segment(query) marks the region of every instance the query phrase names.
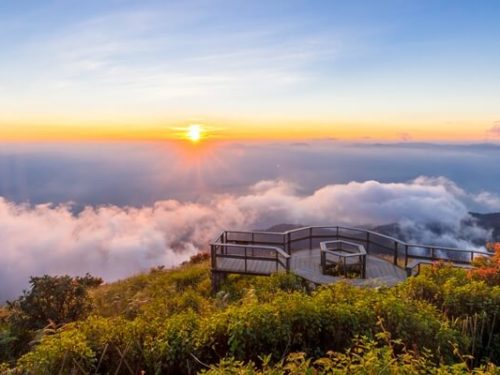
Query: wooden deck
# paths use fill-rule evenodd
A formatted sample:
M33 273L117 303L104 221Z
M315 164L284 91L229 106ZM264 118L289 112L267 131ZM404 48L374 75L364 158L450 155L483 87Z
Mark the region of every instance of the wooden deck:
M322 274L320 260L320 249L314 249L312 250L303 250L292 254L290 260L290 267L291 271L307 280L316 284L328 284L336 282L346 279L342 277L336 277ZM404 270L383 259L368 255L367 260L366 279L347 279L349 282L358 285L384 285L391 286L405 279L406 275ZM267 275L279 271L276 267L276 263L272 261L254 260L248 259L245 272L245 259L239 259L221 258L217 260L217 271L231 273L242 273L260 275Z
M221 281L228 273L259 275L270 275L276 272L293 272L316 284L325 284L345 280L358 285L394 285L415 273L414 262L427 263L442 260L454 265L470 266L476 256L491 256L483 251L471 249L460 249L431 245L408 243L398 239L366 229L340 226L310 226L282 232L244 231L224 231L211 243L212 287L216 292ZM350 243L363 246L362 257L353 256L348 262L354 262L358 258L365 267L366 275L364 279L347 279L343 277L335 277L322 274L321 259L322 251L325 262L327 255L342 258L338 251L327 246L334 242ZM348 257L344 256L342 262L346 262Z
M368 255L366 269L366 279L348 279L348 281L357 285L385 285L390 286L400 282L407 278L404 270L383 259ZM340 280L346 280L345 278L326 275L322 274L320 263L320 249L314 249L312 250L303 250L293 254L291 257L291 270L295 273L303 278L316 284L327 284L336 282Z

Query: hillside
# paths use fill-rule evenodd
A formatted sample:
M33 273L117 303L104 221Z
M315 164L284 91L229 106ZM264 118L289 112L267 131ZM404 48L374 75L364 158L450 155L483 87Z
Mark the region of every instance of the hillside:
M16 320L5 316L0 327L0 358L6 363L0 366L0 373L47 374L81 374L85 373L112 374L193 374L201 371L210 374L301 374L305 373L332 374L403 374L416 373L457 374L468 373L467 366L478 366L485 361L497 361L500 357L500 289L492 278L485 282L478 276L467 277L466 271L438 265L396 287L377 289L355 287L341 283L312 290L293 274L278 274L271 277L229 277L217 295L210 294L209 262L203 255L198 257L174 270L155 269L117 282L90 289L91 312L73 322L55 327L56 323L36 332L19 332ZM474 373L500 373L493 364L484 365ZM23 340L30 343L15 353L11 349Z

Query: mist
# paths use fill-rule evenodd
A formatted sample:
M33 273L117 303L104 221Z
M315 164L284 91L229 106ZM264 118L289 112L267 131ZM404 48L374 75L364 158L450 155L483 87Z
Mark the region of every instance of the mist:
M470 210L500 211L500 203L495 198L500 192L500 169L497 164L500 159L500 147L496 145L445 145L404 143L396 144L345 143L333 140L316 140L302 142L250 143L206 142L193 147L172 142L112 143L0 144L0 196L17 203L74 203L74 209L110 204L120 206L152 206L155 202L167 199L196 202L207 201L215 194L245 195L249 187L263 180L285 180L295 184L302 194L310 194L327 185L372 180L388 183L409 181L421 176L441 176L453 181L467 191L476 194L482 193L483 204L470 203Z
M484 191L480 194L469 192L451 180L441 177L421 177L405 182L390 183L373 180L323 185L309 193L294 182L282 179L262 180L250 186L243 193L208 193L203 200L158 200L154 204L135 207L112 205L86 205L75 211L72 204L48 203L44 204L18 203L4 198L0 199L0 300L15 298L25 288L31 275L52 274L82 275L88 272L109 282L161 265L168 267L176 266L197 252L207 250L209 242L222 230L265 228L278 223L313 225L347 225L354 226L399 223L413 241L460 247L478 248L477 243L484 243L491 237L491 233L477 226L469 214L470 205L484 206ZM488 201L499 201L498 196L493 192L488 192ZM433 225L439 225L442 230L438 234L428 229Z

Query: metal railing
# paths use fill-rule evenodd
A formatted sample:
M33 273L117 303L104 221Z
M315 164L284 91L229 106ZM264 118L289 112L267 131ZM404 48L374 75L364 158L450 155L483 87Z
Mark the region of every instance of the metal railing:
M416 259L411 262L410 262L406 268L406 272L408 277L412 276L416 276L420 274L422 266L427 265L432 265L433 263L432 261L426 260ZM466 269L471 269L476 268L470 264L458 263L448 263L454 267Z
M319 248L321 242L332 240L347 240L364 246L368 254L390 259L393 264L406 269L410 260L415 259L435 261L440 260L448 261L459 264L471 264L476 256L488 256L490 254L477 250L453 248L435 245L425 245L408 243L393 237L365 229L341 226L311 226L283 232L247 231L223 231L211 245L216 248L226 244L255 245L271 246L282 250L290 255L299 250ZM212 262L214 262L217 256L212 255ZM212 264L212 269L217 269L216 264ZM221 252L215 251L215 255Z
M348 277L348 265L350 266L354 263L348 263L348 260L357 260L357 264L359 267L360 277L365 280L366 276L366 252L363 245L358 244L341 240L336 240L332 241L325 241L320 243L320 261L323 274L325 274L329 265L334 265L341 266L344 276ZM334 261L328 258L328 255L333 256L338 260Z
M290 269L290 255L280 248L275 246L251 244L225 243L219 241L224 239L219 236L218 241L211 244L211 253L212 269L229 272L234 272L248 274L260 274L267 275L275 272L284 271L288 272ZM267 267L262 267L262 262L272 264ZM260 267L258 267L256 262L260 262Z

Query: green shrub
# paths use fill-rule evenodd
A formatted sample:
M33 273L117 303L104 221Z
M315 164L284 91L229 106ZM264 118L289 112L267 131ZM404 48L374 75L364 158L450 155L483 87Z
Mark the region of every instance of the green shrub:
M386 333L377 335L378 341L370 340L365 337L355 339L353 346L344 352L328 352L326 356L319 358L308 358L306 354L301 352L289 354L285 359L273 364L269 357L263 357L261 365L256 365L254 361L246 362L237 360L232 357L222 359L217 365L213 365L207 370L201 372L205 375L224 375L228 374L249 375L320 375L324 374L347 375L357 374L398 375L430 374L443 375L476 374L476 375L499 374L500 370L494 364L489 364L470 370L464 361L451 365L436 365L432 355L428 350L420 353L405 348L402 352L395 350L395 347L400 347L402 343L390 339L390 335Z
M175 270L154 269L149 273L98 288L91 293L96 305L91 316L44 333L37 344L17 362L17 371L42 374L77 371L91 373L189 374L220 362L209 370L239 373L305 373L300 371L335 373L398 373L417 373L423 365L438 374L466 372L465 364L476 365L483 359L498 361L500 350L498 311L498 287L489 286L482 281L470 280L465 272L441 265L423 271L421 275L393 288L360 288L344 282L309 290L303 280L293 274L277 274L270 277L228 277L219 295L211 296L209 263L183 265ZM11 332L8 324L0 329L0 333ZM106 300L117 302L110 307L106 306ZM338 370L331 372L325 370L327 365ZM474 362L467 355L475 355Z
M7 303L9 314L8 318L10 325L16 326L20 329L33 330L41 329L50 324L59 325L75 321L79 319L84 318L90 313L92 307L90 298L88 296L88 289L97 287L102 283L102 279L93 277L88 274L84 277L56 276L31 277L30 281L31 289L23 292L23 295L15 301Z
M21 373L44 375L51 375L57 373L70 373L71 369L80 368L84 369L91 368L96 359L96 355L89 346L83 333L73 329L62 330L57 336L47 336L43 338L40 344L33 350L21 357L17 363L17 371Z

